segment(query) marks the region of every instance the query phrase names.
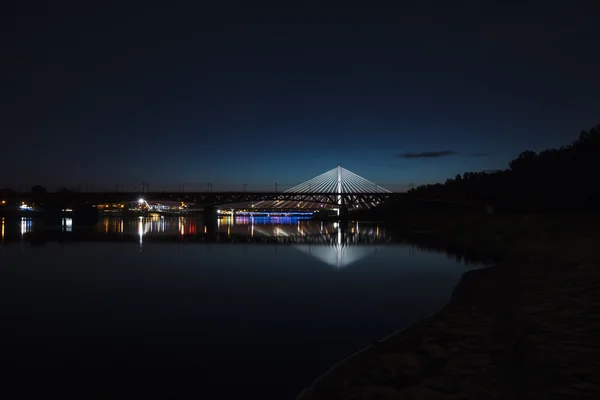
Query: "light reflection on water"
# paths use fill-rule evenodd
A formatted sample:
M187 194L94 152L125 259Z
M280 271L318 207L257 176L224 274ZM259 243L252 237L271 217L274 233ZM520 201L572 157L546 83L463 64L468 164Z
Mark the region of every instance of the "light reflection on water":
M223 217L214 222L212 226L206 224L202 219L187 216L173 217L154 216L130 218L116 217L102 217L94 228L85 228L77 227L72 218L62 218L59 227L53 227L31 218L23 218L18 221L18 228L14 221L4 223L3 228L2 244L13 241L31 241L37 245L60 239L56 234L46 234L47 230L69 235L70 240L101 241L137 241L140 251L154 242L173 242L184 241L216 243L229 242L287 244L319 261L339 270L371 256L381 247L399 243L397 239L383 226L365 224L354 222L342 226L337 222L324 222L291 217L270 218L266 217ZM454 258L460 263L472 264L491 261L486 258L465 254L459 249L454 250L411 243L408 248L414 255L420 251L445 252L449 258Z
M32 218L24 217L21 218L20 232L22 237L25 234L32 231L33 222Z
M198 226L202 221L194 218L184 217L162 217L158 216L144 217L141 216L136 218L108 217L103 217L96 227L97 232L112 233L137 234L143 236L151 234L155 234L192 235L198 233Z
M301 251L308 252L325 262L338 268L352 264L352 260L361 258L356 253L365 252L355 247L366 245L375 246L404 242L399 238L395 238L385 226L366 224L355 222L342 226L337 222L324 222L295 217L258 217L240 216L233 218L228 216L217 219L212 226L204 222L202 218L186 216L176 217L155 215L151 216L128 218L113 216L101 217L95 227L78 227L72 218L62 218L57 226L50 225L34 218L4 219L2 223L2 244L32 239L39 245L47 241L60 240L53 232L68 234L71 240L94 240L123 241L136 240L141 248L153 241L179 241L220 242L225 241L240 242L283 243L295 245ZM452 250L436 245L432 246L422 243L411 243L409 247L414 253L415 249L423 251L445 252L447 256L468 264L487 263L492 261L484 255L465 254L459 249ZM319 254L319 250L315 250L318 245L328 245L327 254ZM92 236L85 234L85 239L81 239L81 232L95 232Z
M376 249L372 248L367 249L349 245L356 244L369 238L374 239L379 239L379 227L369 227L362 229L357 221L347 228L348 235L343 235L342 229L337 222L327 223L292 217L224 217L218 219L216 233L225 235L229 240L233 236L254 238L279 238L288 239L309 236L313 237L326 236L327 247L320 247L308 244L296 244L297 249L316 258L325 263L338 269L348 266L372 253ZM155 215L148 217L139 217L133 220L125 220L119 217L104 217L98 224L96 231L108 234L121 233L126 235L135 234L139 239L140 251L144 245L144 238L155 236L193 236L197 234L207 234L208 228L201 219L185 217L164 217Z
M213 230L205 224L202 218L185 216L175 217L156 216L127 218L106 216L101 218L94 228L95 232L108 234L121 233L126 235L133 234L145 236L152 235L177 235L182 236L202 234L213 231L220 234L227 234L231 236L263 236L267 237L280 236L291 236L320 233L330 233L337 225L333 224L321 225L321 230L317 229L320 223L291 217L275 218L224 217L217 219ZM72 218L61 218L57 224L50 223L31 217L22 217L17 220L8 220L2 217L2 238L6 238L16 233L20 239L26 234L39 230L57 230L67 232L72 232L90 229L86 227L75 227L76 221Z
M65 232L72 232L73 224L73 219L71 218L62 218L61 223L62 221L62 231Z
M323 234L327 235L341 233L340 225L336 222L327 223L291 217L274 218L260 217L253 218L245 217L225 217L217 219L216 232L230 236L234 235L252 237L258 236L267 237L291 237ZM136 234L141 236L156 235L193 235L207 233L209 228L201 218L179 217L169 217L153 216L151 217L139 217L135 219L125 219L118 217L104 217L98 224L96 228L97 232L112 233ZM356 235L365 234L379 239L380 226L367 228L364 232L357 222L347 229L348 234Z
M226 234L230 236L237 236L289 237L322 234L329 235L338 233L340 227L337 222L317 222L301 217L271 216L272 217L230 216L224 216L216 219L216 233ZM206 225L201 217L180 216L176 217L155 215L151 216L129 218L117 216L102 216L94 229L98 232L111 233L136 234L144 236L156 234L193 235L210 232L210 228ZM59 224L53 225L33 217L20 217L18 221L18 232L21 237L38 229L58 229L64 232L72 232L82 227L76 229L73 218L61 218ZM6 220L3 216L2 221L2 238L10 234L16 220ZM348 227L348 234L361 234L361 227L356 223ZM374 227L375 237L379 238L380 226Z
M400 328L438 310L445 303L466 267L440 253L429 253L404 244L387 244L389 234L384 227L353 223L348 225L288 218L221 218L213 233L232 237L231 243L184 243L181 237L203 236L212 229L199 218L154 216L128 219L113 217L102 218L93 229L79 229L71 219L63 219L53 227L31 219L7 221L2 226L23 246L13 246L5 241L0 248L0 291L9 307L0 308L0 319L13 329L4 330L11 345L0 359L63 366L31 371L12 370L26 382L32 379L71 389L74 381L85 389L98 386L107 392L107 398L125 388L134 392L149 382L164 382L160 398L174 398L173 389L185 393L180 397L233 398L290 399L336 362ZM84 243L45 243L43 247L27 246L27 237L53 228L59 238L70 237ZM259 244L235 243L235 236L255 238L280 238L280 242ZM100 376L102 385L93 380L101 369L115 375ZM314 243L304 239L324 236L328 240ZM158 243L163 236L175 237L174 242ZM212 392L227 392L225 397L212 396ZM143 379L135 380L143 369Z
M382 244L380 240L386 240L385 229L375 226L363 226L355 222L343 227L337 222L323 222L294 217L254 217L242 216L233 218L230 216L219 218L212 228L201 219L187 216L171 217L154 215L145 217L129 218L104 216L100 219L94 229L96 239L101 239L104 235L110 240L121 238L136 238L141 252L149 240L168 238L189 238L200 237L205 238L211 235L218 242L224 240L258 241L271 240L292 244L299 251L309 255L332 267L339 269L346 267L376 252L375 243ZM25 240L28 233L53 228L31 218L20 218L20 239ZM78 230L71 218L62 218L59 232L76 234ZM360 247L365 244L371 244L371 247Z

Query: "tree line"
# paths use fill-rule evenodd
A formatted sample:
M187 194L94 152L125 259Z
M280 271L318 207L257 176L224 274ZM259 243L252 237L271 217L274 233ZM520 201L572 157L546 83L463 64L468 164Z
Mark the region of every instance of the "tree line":
M478 207L493 206L498 211L523 212L555 212L596 211L600 205L599 186L597 175L600 170L600 124L591 129L582 131L577 139L570 144L556 149L547 149L538 153L528 150L520 153L518 157L510 161L507 169L493 172L466 172L448 180L444 183L423 185L409 190L409 194L419 198L468 204Z

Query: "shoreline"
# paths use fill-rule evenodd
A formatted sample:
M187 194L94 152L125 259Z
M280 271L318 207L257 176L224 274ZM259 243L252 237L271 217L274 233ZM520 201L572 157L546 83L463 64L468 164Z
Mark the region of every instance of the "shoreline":
M522 395L538 398L590 398L600 395L600 347L595 344L600 333L600 262L596 261L506 261L465 273L455 288L449 301L441 310L370 345L334 365L297 396L295 400L366 399L391 399L518 398Z
M370 350L379 344L398 335L400 335L412 327L434 317L441 312L441 310L436 312L402 328L370 344L363 349L359 350L335 364L326 371L320 375L313 381L309 387L305 389L297 396L295 400L310 400L312 395L311 390L319 385L319 383L327 379L328 375L335 373L337 368L348 362L353 362L354 358ZM302 396L307 396L306 395L310 396L306 399Z
M339 368L344 368L353 363L361 363L360 357L368 357L372 355L368 352L375 352L379 350L379 345L391 340L397 339L408 331L414 329L418 329L420 325L425 324L430 320L434 319L444 312L448 306L452 303L454 297L457 290L463 281L465 275L474 271L467 271L462 276L459 282L453 290L450 300L439 310L428 316L418 320L370 344L364 348L354 353L335 364L315 379L308 388L304 389L294 400L312 400L321 397L314 397L316 392L322 389L321 385L328 385L327 379L340 379L334 374L340 374ZM491 268L494 266L485 266L482 268Z

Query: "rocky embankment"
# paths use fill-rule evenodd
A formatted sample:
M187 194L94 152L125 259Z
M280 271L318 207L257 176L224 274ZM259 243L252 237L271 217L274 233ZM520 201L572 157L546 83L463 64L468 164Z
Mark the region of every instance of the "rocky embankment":
M593 399L600 399L600 263L505 262L488 268L467 272L456 288L449 304L437 314L371 346L332 369L299 396L297 400L420 399Z

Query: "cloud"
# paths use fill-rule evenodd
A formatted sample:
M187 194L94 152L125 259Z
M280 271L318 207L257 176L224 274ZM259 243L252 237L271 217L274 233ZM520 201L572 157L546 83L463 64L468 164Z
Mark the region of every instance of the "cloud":
M458 152L451 150L443 150L439 151L424 152L414 153L406 153L400 154L396 157L408 159L419 158L434 158L452 155L458 154Z

